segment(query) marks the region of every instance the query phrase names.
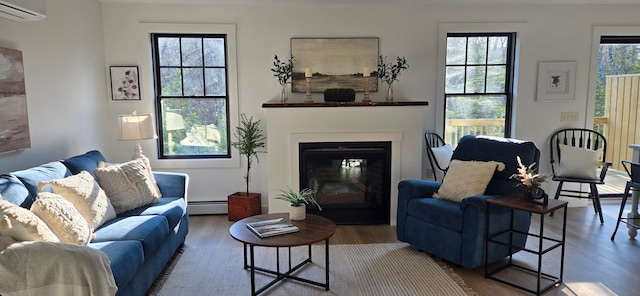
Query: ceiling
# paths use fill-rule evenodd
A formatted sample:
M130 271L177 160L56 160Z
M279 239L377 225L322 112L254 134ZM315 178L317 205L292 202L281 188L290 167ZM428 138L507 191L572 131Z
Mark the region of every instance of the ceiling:
M308 3L325 4L391 4L395 3L432 4L640 4L640 0L99 0L100 2L127 3L165 3L188 4L216 4L225 3L248 4L252 3L255 4L265 3L270 4L304 4Z

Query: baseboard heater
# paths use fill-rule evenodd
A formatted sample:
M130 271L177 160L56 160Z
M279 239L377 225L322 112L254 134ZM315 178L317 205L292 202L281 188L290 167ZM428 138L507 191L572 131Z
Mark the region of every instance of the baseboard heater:
M223 214L228 214L228 208L227 201L195 201L193 202L188 202L188 209L189 215L202 215Z

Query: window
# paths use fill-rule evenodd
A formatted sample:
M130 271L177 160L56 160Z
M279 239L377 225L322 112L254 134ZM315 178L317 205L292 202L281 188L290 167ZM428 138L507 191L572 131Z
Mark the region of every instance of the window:
M506 137L510 135L511 117L511 109L513 98L513 70L515 46L515 33L448 33L446 39L445 78L444 93L445 113L444 118L445 134L445 142L455 145L460 137L467 134L499 136Z
M227 34L151 34L152 42L156 105L159 133L159 159L222 158L230 158L229 95L229 74L227 52Z

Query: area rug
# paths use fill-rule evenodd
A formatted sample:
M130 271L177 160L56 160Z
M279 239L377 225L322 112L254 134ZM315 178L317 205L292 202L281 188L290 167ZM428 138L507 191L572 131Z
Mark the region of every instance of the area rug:
M350 296L389 295L397 296L402 295L412 296L423 295L458 295L465 296L477 294L465 285L461 278L455 274L451 268L410 246L402 243L377 244L330 245L330 291L291 280L286 280L271 287L259 295L346 295ZM243 247L239 244L237 248L190 248L186 246L179 255L174 258L150 290L148 295L250 295L250 271L243 269ZM324 268L325 262L324 245L313 245L312 250L312 262L294 275L324 283L325 277ZM276 268L276 252L274 248L256 248L256 266L272 269ZM293 266L306 258L306 247L291 248ZM272 280L272 276L256 272L256 286L260 287ZM280 248L280 271L288 267L287 248Z

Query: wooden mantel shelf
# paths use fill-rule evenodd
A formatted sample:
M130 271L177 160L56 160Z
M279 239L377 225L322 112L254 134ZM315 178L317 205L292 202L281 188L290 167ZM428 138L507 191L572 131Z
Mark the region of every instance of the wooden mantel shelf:
M289 102L283 103L279 101L270 101L263 103L262 108L295 108L318 107L365 107L388 106L428 106L428 101L415 101L397 100L392 101L378 101L364 102L360 101L350 102L327 102L321 101L306 103L308 102Z

